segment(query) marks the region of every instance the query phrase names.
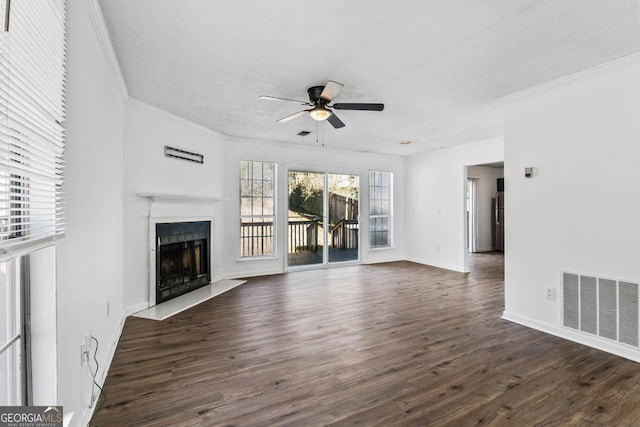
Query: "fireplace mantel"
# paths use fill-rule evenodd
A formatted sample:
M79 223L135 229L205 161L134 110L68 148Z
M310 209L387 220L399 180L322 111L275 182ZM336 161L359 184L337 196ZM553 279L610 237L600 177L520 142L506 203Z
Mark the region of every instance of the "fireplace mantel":
M137 193L138 196L148 198L153 202L162 201L178 201L198 203L216 203L230 200L227 198L219 197L203 196L199 196L179 194L151 193Z

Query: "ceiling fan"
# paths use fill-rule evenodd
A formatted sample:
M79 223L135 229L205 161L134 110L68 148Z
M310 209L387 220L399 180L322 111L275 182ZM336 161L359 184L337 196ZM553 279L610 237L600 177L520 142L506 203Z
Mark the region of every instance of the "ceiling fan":
M337 103L329 105L340 92L344 86L343 84L329 80L325 86L314 86L307 89L310 102L271 96L259 96L260 99L293 102L313 108L303 110L280 119L278 122L286 122L304 115L308 113L314 120L320 121L327 120L335 129L344 127L345 125L331 109L340 110L382 111L385 105L381 103Z

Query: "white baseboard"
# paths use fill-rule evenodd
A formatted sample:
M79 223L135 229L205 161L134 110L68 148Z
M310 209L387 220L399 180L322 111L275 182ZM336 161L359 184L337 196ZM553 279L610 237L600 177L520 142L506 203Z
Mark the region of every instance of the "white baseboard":
M501 319L503 319L534 329L565 339L622 357L636 362L640 362L640 351L636 348L581 332L540 321L516 314L504 311Z
M407 257L406 260L409 261L425 265L454 271L463 273L467 273L470 271L464 267L464 266L439 262L438 261L426 260L411 257Z
M492 252L493 250L493 248L491 247L483 247L485 248L480 248L475 251L477 252Z
M125 310L125 317L142 310L149 308L149 304L147 301L139 303L126 307Z
M365 265L377 264L382 263L393 262L406 261L407 259L403 257L389 257L391 258L378 259L368 260L364 260L363 263Z
M239 279L251 277L266 276L286 273L281 268L276 269L257 271L248 272L228 273L215 276L215 281L226 279Z
M113 360L123 330L127 315L123 314L121 318L119 326L115 332L109 347L106 358L100 366L100 371L96 377L96 380L101 387L103 387L109 370ZM100 399L99 394L98 397L94 402L92 406L85 409L82 415L82 421L80 426L87 426L93 415L96 408L96 405ZM92 383L94 394L100 391Z

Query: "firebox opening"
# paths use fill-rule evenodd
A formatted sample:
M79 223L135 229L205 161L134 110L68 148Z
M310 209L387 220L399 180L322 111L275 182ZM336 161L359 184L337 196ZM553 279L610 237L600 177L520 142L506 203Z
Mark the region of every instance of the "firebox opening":
M166 301L206 285L211 282L210 265L210 221L200 221L198 222L166 223L156 223L157 248L156 253L156 304Z

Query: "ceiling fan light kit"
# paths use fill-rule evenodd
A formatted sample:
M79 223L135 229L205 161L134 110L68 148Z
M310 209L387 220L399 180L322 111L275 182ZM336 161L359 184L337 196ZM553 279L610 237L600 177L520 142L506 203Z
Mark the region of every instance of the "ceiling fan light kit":
M310 102L303 101L280 97L261 95L260 99L291 102L312 107L311 109L303 110L285 117L277 121L281 123L289 121L308 113L311 118L317 121L322 121L326 120L336 129L346 126L336 115L331 109L369 111L382 111L384 108L384 104L378 103L342 103L329 105L340 92L344 86L340 83L329 80L325 86L314 86L307 89Z
M309 115L315 120L318 121L322 121L328 119L332 114L331 110L330 112L326 107L320 105L320 106L316 107L309 111Z

